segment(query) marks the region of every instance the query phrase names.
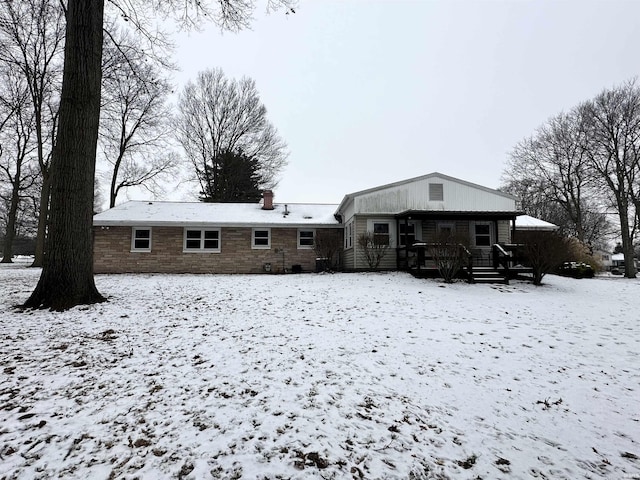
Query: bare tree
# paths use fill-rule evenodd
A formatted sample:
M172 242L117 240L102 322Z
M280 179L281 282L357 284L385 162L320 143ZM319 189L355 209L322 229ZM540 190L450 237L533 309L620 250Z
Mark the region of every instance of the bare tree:
M36 152L41 178L41 185L38 204L38 227L34 266L42 266L45 242L49 203L51 156L55 137L62 70L62 60L64 37L64 12L60 2L53 0L25 0L18 2L7 0L0 1L0 63L22 75L28 88L28 95L34 117Z
M551 118L543 125L537 129L534 135L519 142L511 153L503 178L506 183L503 189L522 198L522 207L525 212L559 225L564 234L573 236L581 242L592 246L600 244L608 232L608 224L601 205L595 194L593 177L590 170L588 153L590 146L590 139L582 113L578 108L568 113L562 113Z
M171 113L167 103L167 97L172 88L156 64L146 57L139 41L131 36L116 30L105 42L103 75L100 143L103 154L110 167L107 173L109 180L109 207L115 207L117 197L121 190L141 185L156 196L163 192L161 183L176 171L177 156L171 149L170 143L173 133L170 123Z
M35 148L32 139L34 128L34 116L32 110L28 108L28 90L23 79L10 71L3 71L0 80L0 177L9 187L0 192L0 198L5 205L6 218L2 257L2 263L12 263L12 256L13 242L16 235L21 204L25 196L25 192L33 187L37 176L29 164L29 157Z
M317 257L320 261L324 270L331 270L335 269L339 261L339 255L342 249L342 240L338 231L332 229L330 230L318 230L315 235L313 247Z
M635 278L635 269L633 239L635 232L635 222L636 216L632 199L640 179L637 160L637 154L640 143L640 90L634 80L617 87L603 91L592 100L584 103L580 108L587 122L588 134L591 140L590 146L586 151L589 161L590 167L605 188L604 193L608 195L618 215L625 263L625 277Z
M215 192L220 172L219 164L226 153L241 154L258 162L262 188L272 188L276 184L277 176L286 163L287 154L286 145L273 126L267 119L267 108L262 104L254 80L245 77L238 81L228 79L220 69L212 69L199 73L195 82L188 82L179 98L179 114L176 124L178 138L193 166L202 191L206 200L206 192Z
M571 256L571 242L566 238L554 232L542 231L531 231L529 232L523 232L520 236L521 240L524 244L524 252L525 262L533 269L533 281L534 285L541 285L543 277L548 273L552 272Z
M24 307L37 308L67 309L75 305L99 302L104 300L95 287L93 276L92 219L97 138L100 113L100 90L104 17L104 0L67 0L65 13L66 27L62 89L59 113L59 126L52 160L55 166L51 180L49 240L45 261L39 282ZM173 13L186 26L196 23L210 10L213 15L207 15L226 28L241 28L250 17L255 3L242 0L212 0L208 2L197 0L156 0L143 4L151 8L157 8L162 13ZM144 24L130 7L132 3L124 0L122 4L114 3L126 18L143 30ZM287 0L278 0L280 4L288 5Z

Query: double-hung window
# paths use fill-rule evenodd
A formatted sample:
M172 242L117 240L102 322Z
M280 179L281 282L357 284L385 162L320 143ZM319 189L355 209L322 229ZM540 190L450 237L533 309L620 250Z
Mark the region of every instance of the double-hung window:
M132 231L131 250L133 252L151 252L151 228L143 228L133 227Z
M391 245L390 238L390 226L389 222L381 223L374 222L373 227L374 241L376 245Z
M252 228L252 249L271 249L271 228Z
M189 228L185 228L183 250L185 252L206 252L219 253L221 250L221 237L219 228L209 228L205 229Z
M314 244L315 230L311 229L298 229L298 249L309 249L313 248Z
M479 247L485 247L491 245L491 238L490 223L475 223L475 245Z

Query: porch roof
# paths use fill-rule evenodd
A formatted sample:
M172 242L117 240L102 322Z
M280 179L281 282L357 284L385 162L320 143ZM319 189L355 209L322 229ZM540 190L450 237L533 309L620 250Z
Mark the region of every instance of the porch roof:
M517 216L522 214L522 212L514 211L445 211L423 210L406 210L395 215L395 217L401 219L405 218L422 219L464 219L471 220L475 219L494 220L514 220Z

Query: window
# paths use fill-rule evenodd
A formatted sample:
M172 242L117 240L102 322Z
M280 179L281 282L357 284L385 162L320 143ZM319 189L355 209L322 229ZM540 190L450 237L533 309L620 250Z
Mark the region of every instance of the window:
M270 241L271 237L270 233L271 233L270 229L266 228L267 229L260 229L254 228L252 231L252 249L270 249Z
M307 230L300 229L298 232L298 249L309 249L314 247L315 230L311 229Z
M132 234L131 251L138 251L151 252L151 228L138 228L134 227L132 230Z
M351 221L346 225L345 229L344 244L345 249L348 249L353 247L353 221Z
M399 245L405 246L406 245L411 246L417 240L416 235L417 227L415 222L411 222L405 223L401 220L399 224L399 230L400 234Z
M455 225L451 223L437 223L437 241L440 242L451 241L455 235Z
M218 253L221 251L220 244L220 228L214 229L185 229L183 251L186 252L213 252Z
M380 223L374 222L373 225L374 240L377 245L390 245L390 232L389 223Z
M491 238L490 223L476 223L474 232L475 236L475 245L480 247L487 246L491 246Z
M441 183L429 183L429 200L432 201L443 201L443 184Z

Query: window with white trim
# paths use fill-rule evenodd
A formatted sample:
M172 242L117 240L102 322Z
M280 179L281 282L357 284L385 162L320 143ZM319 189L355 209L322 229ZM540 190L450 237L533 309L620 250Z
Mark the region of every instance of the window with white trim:
M397 243L397 229L395 220L388 219L374 219L367 219L367 233L373 235L374 242L379 245L387 245L391 247L395 247Z
M189 228L185 228L184 233L184 237L183 252L202 252L219 253L221 250L221 233L219 228L209 228L205 229Z
M353 229L354 223L355 222L351 221L347 223L345 227L344 246L345 250L353 247Z
M490 225L487 221L487 223L475 223L474 230L475 246L482 247L491 246L491 234Z
M252 249L271 249L271 228L253 228L252 231Z
M138 252L151 252L151 228L141 228L133 227L132 230L131 251Z
M387 222L373 222L373 231L375 243L378 245L391 245L390 238L390 224Z
M314 229L298 229L298 249L310 249L314 247L315 231Z

